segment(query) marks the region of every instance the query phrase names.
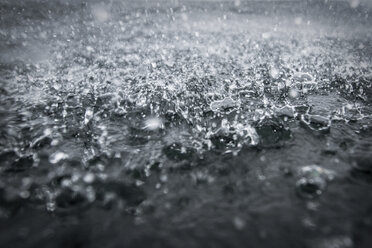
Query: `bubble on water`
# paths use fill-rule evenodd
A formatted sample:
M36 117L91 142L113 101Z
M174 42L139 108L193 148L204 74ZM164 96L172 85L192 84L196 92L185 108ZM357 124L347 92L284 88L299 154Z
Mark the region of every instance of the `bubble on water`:
M61 161L62 160L68 159L69 155L63 152L58 151L56 152L51 155L50 154L49 161L50 163L55 164Z
M151 117L153 118L150 118L146 120L145 119L145 124L144 129L150 130L153 131L163 128L163 122L161 118L155 117Z
M276 68L271 68L270 73L271 77L275 79L279 78L280 74L280 71Z
M300 196L307 198L313 198L322 194L325 190L327 186L328 182L332 181L336 175L334 171L328 170L316 165L308 165L310 166L305 166L299 169L298 174L299 179L296 183L297 192L298 192Z
M302 178L298 180L296 184L299 194L307 198L312 198L314 197L322 194L326 187L326 182L323 178L319 177L315 177L313 178Z

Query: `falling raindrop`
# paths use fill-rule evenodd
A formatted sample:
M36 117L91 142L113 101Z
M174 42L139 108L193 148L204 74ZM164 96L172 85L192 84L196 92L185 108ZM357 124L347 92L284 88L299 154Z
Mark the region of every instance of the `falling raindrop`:
M153 131L163 128L163 123L162 119L161 119L157 117L153 117L151 118L150 118L146 120L145 119L145 124L144 129L150 130Z
M110 14L106 8L104 6L97 4L92 7L92 11L93 17L94 17L96 21L101 22L105 22L109 20L110 18Z
M55 164L61 161L62 160L67 159L69 157L68 154L67 154L63 152L58 151L58 152L53 153L49 158L50 163Z
M84 116L84 125L86 125L90 122L93 117L94 112L93 111L91 108L87 108Z
M360 4L360 0L349 0L350 6L352 8L357 8L359 5Z

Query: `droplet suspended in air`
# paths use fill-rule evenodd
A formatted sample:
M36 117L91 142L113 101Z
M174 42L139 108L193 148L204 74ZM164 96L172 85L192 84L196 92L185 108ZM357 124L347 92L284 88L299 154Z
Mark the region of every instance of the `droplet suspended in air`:
M99 22L105 22L110 19L110 14L106 8L104 6L100 5L96 5L92 7L92 14L95 20Z
M279 78L280 74L280 71L276 68L271 68L270 73L271 77L275 79Z
M234 4L237 8L238 7L241 5L241 1L239 0L234 0Z
M158 129L163 128L163 122L160 118L156 117L151 117L153 118L150 118L146 120L145 119L145 124L144 129L145 129L149 130L154 131Z
M298 96L298 91L295 89L293 88L289 90L289 96L292 98L297 98Z
M360 0L349 0L350 6L352 8L357 8L359 5L360 4Z
M53 164L55 164L61 161L62 160L67 159L69 157L68 154L67 154L63 152L58 152L60 151L53 153L49 158L49 162Z
M85 113L84 120L84 125L87 125L93 117L94 112L93 111L91 108L87 108Z

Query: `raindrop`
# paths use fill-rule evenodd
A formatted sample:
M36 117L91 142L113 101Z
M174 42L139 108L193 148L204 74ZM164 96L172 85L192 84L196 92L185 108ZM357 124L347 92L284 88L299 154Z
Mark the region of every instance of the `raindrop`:
M84 116L84 125L87 125L93 117L94 112L93 111L91 108L87 108Z
M237 8L238 7L241 5L241 1L239 0L234 0L234 4Z
M246 225L246 224L245 220L239 217L234 217L233 219L233 223L236 229L239 230L243 230Z
M49 158L49 162L53 164L55 164L61 161L62 160L64 160L68 158L69 157L68 154L67 154L63 152L58 152L60 151L53 153Z
M271 77L275 79L279 78L280 74L280 71L276 68L271 68L270 73Z
M292 98L297 98L299 94L298 95L298 91L294 88L291 88L289 91L289 96Z
M349 0L350 6L352 8L357 8L359 5L360 4L360 0Z
M300 17L296 17L294 22L295 22L296 25L300 25L302 22L302 18Z
M144 129L150 130L153 131L157 130L161 128L163 128L163 123L162 119L161 119L157 117L152 117L154 118L150 118L146 120L145 119L145 124Z
M96 21L101 22L105 22L110 19L110 14L107 9L103 6L99 5L96 5L92 7L92 11L93 17L94 17Z
M95 175L93 173L89 173L85 175L83 179L84 182L89 184L94 182L95 178Z

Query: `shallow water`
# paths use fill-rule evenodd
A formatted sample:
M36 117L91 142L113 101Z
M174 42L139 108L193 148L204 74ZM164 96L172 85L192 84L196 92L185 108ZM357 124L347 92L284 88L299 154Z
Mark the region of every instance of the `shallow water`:
M108 1L104 2L60 1L17 1L3 1L0 5L0 150L0 247L94 247L111 246L142 247L146 246L165 247L370 247L372 227L372 151L371 124L372 83L371 11L363 3L307 1L301 2L247 2L243 1L219 2L146 2Z

